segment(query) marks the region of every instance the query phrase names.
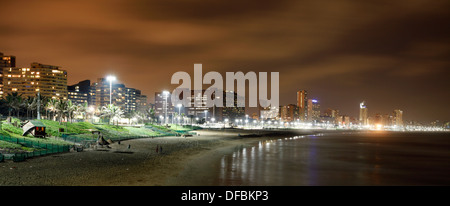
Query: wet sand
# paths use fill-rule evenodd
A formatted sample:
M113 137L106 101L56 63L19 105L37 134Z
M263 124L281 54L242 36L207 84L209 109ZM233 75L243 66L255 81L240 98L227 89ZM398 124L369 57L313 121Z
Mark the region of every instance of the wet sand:
M238 149L262 139L299 135L312 133L312 131L272 131L258 132L256 136L254 131L233 130L221 131L209 131L203 130L198 132L201 136L185 137L169 137L147 138L123 141L119 144L118 142L111 144L109 148L88 149L82 152L70 152L29 159L23 162L16 162L8 161L0 163L0 185L39 185L62 186L160 186L184 185L188 186L205 185L211 185L216 173L216 166L223 155L232 153ZM162 146L162 154L159 147ZM158 146L158 153L155 151Z

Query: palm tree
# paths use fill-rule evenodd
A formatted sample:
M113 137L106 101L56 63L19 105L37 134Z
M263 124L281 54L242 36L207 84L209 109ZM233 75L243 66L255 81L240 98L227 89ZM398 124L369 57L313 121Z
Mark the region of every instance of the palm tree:
M38 104L39 106L39 112L43 112L44 110L47 111L45 107L46 107L48 100L48 98L44 96L38 95L37 94L35 98L36 100L36 116L37 114Z
M124 113L119 107L112 104L108 104L110 105L104 106L102 108L102 112L101 116L104 117L108 117L110 118L108 122L110 122L114 120L114 119L118 119L122 118L122 117Z
M58 101L55 99L51 99L47 102L46 107L46 109L48 112L49 110L52 116L52 119L55 120L55 114L57 110L56 108L57 108Z
M59 123L61 123L64 116L65 117L66 115L67 110L68 112L68 105L66 101L62 100L57 100L56 107L56 112L59 118Z
M141 120L145 119L145 116L142 112L138 111L136 112L135 112L133 117L136 118L137 122L138 124L140 119Z
M71 100L67 100L69 101L65 101L66 106L66 110L67 116L68 117L70 122L72 123L72 122L74 115L76 108L77 110L77 105L74 105Z
M24 103L26 107L27 113L27 117L28 119L30 115L29 114L31 111L31 119L33 116L33 111L37 106L37 97L28 97L25 101L24 99Z
M182 121L183 119L183 124L185 124L185 113L182 113L181 116Z
M153 121L155 117L155 113L154 109L150 108L149 107L146 111L147 114L150 118L151 123L153 123Z
M75 117L80 116L82 116L82 119L85 119L86 117L86 108L88 107L84 106L88 104L83 105L79 104L77 104L76 106L75 104L74 115Z
M22 105L22 94L16 93L18 92L14 92L12 93L8 93L4 100L6 100L9 112L9 116L11 117L11 114L12 110L15 110L18 118L19 116L19 112Z

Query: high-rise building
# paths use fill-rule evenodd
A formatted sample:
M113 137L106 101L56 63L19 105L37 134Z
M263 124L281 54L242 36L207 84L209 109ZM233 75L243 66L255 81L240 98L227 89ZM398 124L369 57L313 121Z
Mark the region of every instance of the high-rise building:
M72 101L72 103L76 104L80 104L83 105L89 102L90 94L90 80L85 80L78 83L67 87L68 91L68 99Z
M3 68L3 84L4 82L3 90L4 94L8 93L17 92L21 94L25 97L34 97L39 92L42 97L67 100L67 72L61 69L58 66L46 65L35 62L31 64L31 68L19 68L13 67L7 68Z
M119 107L126 114L128 114L137 111L145 112L148 105L147 100L147 96L142 94L140 90L133 88L126 87L124 84L114 83L111 84L107 79L103 78L98 78L96 82L92 83L88 89L86 90L88 94L88 104L100 108L107 105L111 103L112 104Z
M238 107L238 102L241 97L235 92L233 91L224 91L223 94L223 107L212 107L215 108L219 118L218 121L222 121L226 119L230 119L228 120L230 121L245 117L245 107ZM233 102L233 106L228 107L225 102L228 100Z
M163 94L163 92L155 92L155 105L154 103L155 111L155 117L158 118L159 121L168 123L170 121L166 121L162 118L166 118L171 119L173 115L175 109L173 104L172 103L170 94L166 95ZM166 115L167 113L167 117Z
M312 122L317 122L320 118L320 105L318 100L316 99L308 99L307 108L307 121Z
M329 108L325 110L322 117L322 121L330 123L339 124L340 121L341 123L339 116L339 110Z
M111 103L112 104L120 108L126 113L130 112L135 111L136 107L135 103L136 99L135 94L135 89L131 88L126 88L124 84L120 84L116 83L111 84L107 79L103 78L98 78L96 84L91 85L95 87L95 105L98 109Z
M141 112L145 114L146 112L150 107L150 105L148 103L147 96L142 94L141 90L137 90L136 88L136 111L137 111Z
M299 117L301 121L303 121L307 120L307 103L308 105L307 91L305 90L301 90L297 92L297 105L299 112Z
M403 117L403 111L399 109L395 109L397 110L394 110L393 115L394 125L400 127L404 126L403 125L403 120L402 115Z
M290 105L282 106L281 109L281 114L280 116L283 121L291 122L297 120L299 117L299 111L298 106L297 106L293 104L288 104Z
M16 60L15 56L8 55L4 55L4 54L0 52L0 68L7 67L16 67Z
M369 118L368 117L368 110L367 106L366 106L364 101L360 103L360 108L359 121L361 125L368 125Z
M95 108L96 104L96 90L98 83L99 82L93 82L90 87L89 90L88 101L88 105L90 106L94 106Z
M260 111L260 115L262 120L275 120L280 118L279 116L280 112L279 111L279 107L275 107L271 106L273 107L266 107L261 109Z
M125 92L124 94L125 98L124 107L124 112L126 113L130 113L134 111L136 111L137 107L136 100L137 100L136 93L137 90L133 88L125 88Z
M15 57L16 56L6 56L2 53L0 51L0 100L3 96L3 68L9 68L14 67L16 66Z
M245 107L236 107L238 99L236 92L228 92L222 91L223 98L222 99L223 106L219 107L215 106L209 107L206 104L208 98L204 90L200 91L192 90L190 95L186 96L189 103L189 107L185 105L180 108L176 107L179 105L174 105L171 100L171 95L168 95L167 100L167 117L171 119L173 113L181 113L188 117L193 118L205 119L206 116L206 121L212 121L214 117L214 122L221 122L227 119L231 122L236 119L245 117ZM155 116L162 119L165 115L165 104L166 100L164 95L160 92L155 92ZM227 98L232 98L232 103L233 101L235 106L227 107L226 102ZM216 93L213 93L211 98L216 98ZM201 104L197 104L194 102L201 102ZM227 93L232 94L227 97Z

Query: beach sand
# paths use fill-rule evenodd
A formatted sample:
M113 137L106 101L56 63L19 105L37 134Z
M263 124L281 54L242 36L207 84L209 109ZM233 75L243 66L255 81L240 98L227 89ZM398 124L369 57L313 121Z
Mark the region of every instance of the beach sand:
M87 149L81 152L69 152L28 159L23 162L16 162L8 161L0 163L0 185L33 185L68 186L203 186L214 185L214 181L217 174L218 165L223 155L230 154L237 149L250 145L262 139L292 136L312 133L312 131L264 131L240 130L235 129L223 131L206 130L196 131L200 136L184 137L168 137L146 138L115 142L108 148ZM158 145L158 154L156 150ZM162 154L160 148L162 146Z

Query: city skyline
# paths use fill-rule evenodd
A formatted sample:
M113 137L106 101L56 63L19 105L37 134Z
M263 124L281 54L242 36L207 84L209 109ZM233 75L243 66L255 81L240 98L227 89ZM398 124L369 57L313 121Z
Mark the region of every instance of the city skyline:
M314 115L309 105L306 109L306 105L320 104L318 99L314 97L308 97L307 90L301 90L297 92L297 99L296 105L291 103L284 105L280 105L280 110L277 118L283 119L289 121L300 120L306 122L310 122L314 120L318 120L321 115L327 116L326 115L327 110L335 110L339 113L339 108L333 107L323 108L319 109L318 107L314 109ZM340 116L342 118L347 117L351 119L356 122L360 121L359 122L363 125L368 125L371 118L376 118L381 115L386 115L390 116L388 112L383 113L378 111L372 112L372 114L368 113L366 108L365 101L360 103L359 119L357 116L348 115L351 113L341 113ZM67 96L67 95L72 96L71 100L75 100L75 102L78 100L76 95L86 95L91 93L91 91L85 91L79 94L73 93L75 91L75 87L84 82L89 82L92 80L88 79L86 80L80 81L76 84L71 85L67 85L69 93L61 94ZM13 69L22 72L22 70L29 71L29 68L14 67L10 69L7 67L5 67L4 75L5 77L1 79L4 80L8 78L7 76L12 76L6 74ZM15 66L17 62L15 61L17 57L13 55L6 55L1 52L8 62L4 62L13 66ZM247 116L252 116L252 114L259 113L258 109L261 109L261 106L253 108L246 107L245 112ZM156 107L154 108L157 112L157 97L162 91L156 91L154 101L146 101L145 105L148 103L152 104ZM98 82L95 82L91 85L88 83L84 85L84 89L91 90L97 87ZM120 86L125 87L123 82L118 81L114 75L114 91L116 91L116 87ZM11 85L6 85L3 89L2 94L4 95L11 92ZM290 110L290 116L286 114L285 109L293 106L296 106L297 113L294 115L292 108L287 110ZM416 120L412 120L408 119L407 122L428 124L431 122L424 122ZM91 98L98 99L98 95L91 96L89 95L85 97L86 99L81 101L88 103L87 99ZM99 105L103 105L107 104L96 104L94 100L89 101L89 105L99 107ZM97 78L97 81L107 81L106 79L110 77L110 76L104 77ZM390 111L394 111L394 116L396 116L397 111L400 111L403 116L403 111L397 108ZM36 62L31 63L32 69L37 65L43 65ZM49 65L44 65L46 67L50 67L56 69L60 66ZM441 121L441 123L446 123L448 120L434 120L430 123L437 121ZM64 69L65 77L64 81L68 81L67 73ZM362 109L364 109L364 118L362 118L361 113ZM126 111L130 110L127 105ZM249 91L245 90L247 96ZM132 88L127 88L128 90L130 89L137 90ZM148 96L144 95L146 100ZM141 95L140 90L138 90L140 95ZM13 58L11 61L8 59ZM35 96L32 93L31 96ZM116 102L115 98L114 100L115 104ZM26 82L29 83L34 83L32 82ZM34 90L33 88L33 92L36 93ZM246 105L248 101L247 98ZM260 117L255 117L258 119ZM302 107L305 107L303 110ZM207 109L210 110L211 108ZM308 111L305 110L308 109Z
M193 63L204 63L204 72L215 71L221 72L276 71L280 73L280 105L296 104L296 91L304 89L320 101L322 108L335 108L348 115L358 117L358 103L365 101L370 106L369 115L390 113L397 108L404 111L404 120L415 120L427 123L435 120L448 121L450 112L446 107L450 104L448 75L450 42L448 38L449 30L446 26L450 16L446 11L450 4L445 1L381 1L376 3L346 1L346 2L322 4L299 1L283 1L268 3L245 1L237 7L233 3L192 1L188 4L181 1L170 3L162 1L113 2L47 1L34 2L16 1L4 3L0 9L2 18L0 36L3 40L0 49L3 54L16 56L17 67L27 67L32 62L61 66L68 71L68 86L87 79L113 74L121 81L134 88L141 88L153 103L154 92L173 89L176 85L170 85L170 76L179 70L193 73Z

